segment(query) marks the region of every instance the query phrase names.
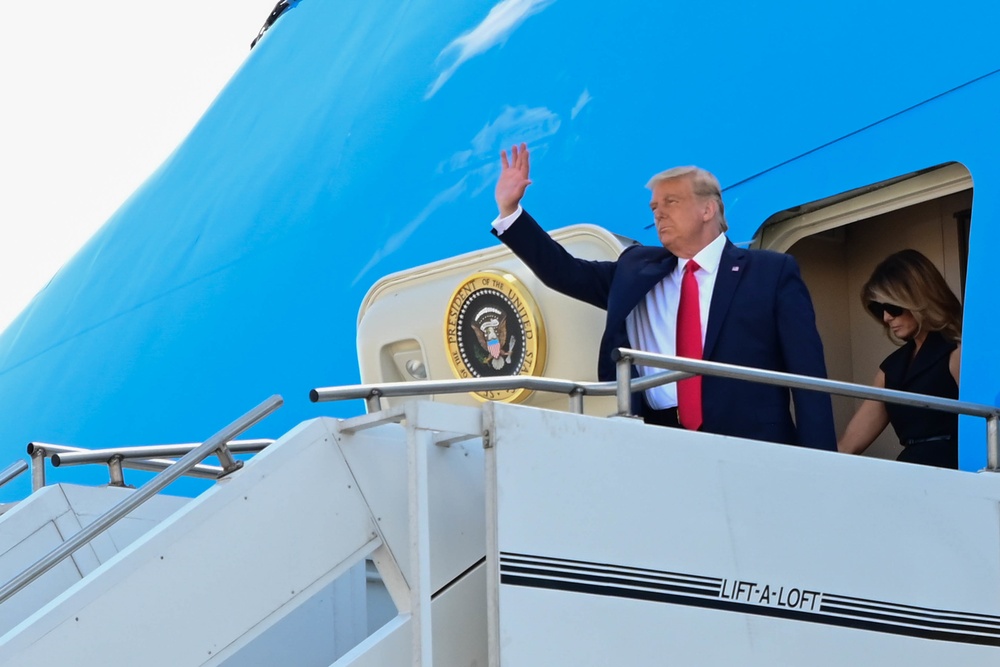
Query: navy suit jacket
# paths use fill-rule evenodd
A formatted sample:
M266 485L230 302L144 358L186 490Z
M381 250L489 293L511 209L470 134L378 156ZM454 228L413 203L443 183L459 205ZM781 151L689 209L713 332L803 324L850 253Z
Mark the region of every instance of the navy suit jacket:
M793 257L778 252L741 249L726 241L712 297L703 354L706 360L826 378L825 360L810 297ZM678 258L662 247L636 245L625 249L617 261L588 261L573 257L524 212L499 238L550 288L608 311L598 358L598 378L603 381L615 379L616 369L611 354L618 347L630 347L625 320L647 293L676 267ZM831 401L828 394L793 389L796 420L791 419L789 389L752 382L707 376L703 377L703 431L719 434L832 450L836 448Z

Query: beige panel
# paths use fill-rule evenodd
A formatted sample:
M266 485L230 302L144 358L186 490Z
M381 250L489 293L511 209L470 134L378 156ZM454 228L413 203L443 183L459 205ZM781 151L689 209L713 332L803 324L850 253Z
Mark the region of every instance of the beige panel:
M795 244L791 251L799 262L803 277L810 290L817 316L817 327L823 341L828 375L835 379L849 379L853 377L853 350L850 320L841 314L849 312L851 297L847 279L847 257L843 228L810 236ZM835 396L833 402L836 425L840 434L842 424L846 424L855 409L853 401Z
M358 328L358 353L362 383L371 383L419 380L406 372L406 362L412 360L423 363L431 380L453 379L444 338L447 305L455 289L472 274L485 270L509 272L520 282L536 303L544 325L547 347L544 377L596 382L597 352L606 317L603 310L564 296L545 287L523 263L497 241L492 247L385 277L371 288L361 307ZM552 236L577 257L594 260L615 260L628 242L600 228L590 225L577 225L552 232ZM566 396L534 392L523 402L527 405L567 411L570 402ZM585 402L586 413L605 416L615 411L614 397L589 397ZM469 394L438 395L434 400L461 405L478 406L482 403Z

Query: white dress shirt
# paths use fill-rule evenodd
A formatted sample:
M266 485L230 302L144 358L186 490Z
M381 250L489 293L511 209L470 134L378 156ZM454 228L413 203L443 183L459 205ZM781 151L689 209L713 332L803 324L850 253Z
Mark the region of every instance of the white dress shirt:
M684 268L690 260L679 258L674 270L652 288L626 318L626 329L630 344L636 349L666 355L676 355L676 328L681 286ZM721 234L693 257L700 267L694 274L698 284L702 342L704 347L711 301L726 239L725 235ZM646 390L646 400L653 409L665 409L677 406L676 383L671 383ZM662 371L662 369L639 366L638 370L642 376Z
M516 219L520 216L523 211L522 207L518 205L514 213L507 216L497 218L491 223L499 236L510 227Z
M630 345L635 349L666 355L676 355L676 326L681 284L684 268L689 260L679 258L674 270L652 288L626 318L626 329ZM704 347L711 301L726 239L723 233L719 235L693 257L700 267L694 274L698 284L702 342ZM670 383L646 391L646 400L653 409L665 409L677 406L676 383ZM493 221L492 225L499 235L508 229L523 211L519 205L517 210L509 216L499 217ZM658 372L663 369L638 366L640 376Z

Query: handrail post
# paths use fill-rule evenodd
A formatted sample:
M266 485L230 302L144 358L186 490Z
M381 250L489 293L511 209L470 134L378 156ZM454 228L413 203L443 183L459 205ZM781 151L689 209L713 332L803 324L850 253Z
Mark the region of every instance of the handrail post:
M584 399L585 391L580 387L576 387L569 393L569 408L571 412L578 414L583 414L584 410Z
M374 389L365 399L367 412L370 414L381 411L382 407L380 398L381 394L380 390Z
M45 470L46 452L44 448L35 446L32 450L31 458L32 492L36 492L45 486L46 482L46 474Z
M124 480L122 464L123 458L121 455L115 455L110 458L107 463L110 477L109 486L124 488L126 487Z
M232 454L226 443L222 443L215 453L219 461L223 471L219 478L224 477L242 468L243 462L235 459Z
M632 362L631 357L625 355L621 355L617 362L616 368L617 390L616 394L617 398L617 416L631 416L631 370Z
M995 413L987 417L987 470L995 472L1000 471L1000 415Z

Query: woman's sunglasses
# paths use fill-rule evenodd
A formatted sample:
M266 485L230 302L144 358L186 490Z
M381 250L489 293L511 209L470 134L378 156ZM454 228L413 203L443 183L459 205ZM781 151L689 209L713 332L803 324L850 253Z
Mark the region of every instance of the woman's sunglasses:
M867 304L867 308L872 314L876 318L880 320L884 317L883 313L888 313L893 319L900 316L907 310L897 305L872 301Z

